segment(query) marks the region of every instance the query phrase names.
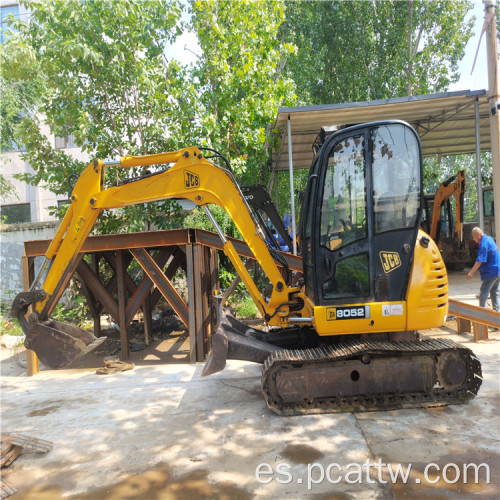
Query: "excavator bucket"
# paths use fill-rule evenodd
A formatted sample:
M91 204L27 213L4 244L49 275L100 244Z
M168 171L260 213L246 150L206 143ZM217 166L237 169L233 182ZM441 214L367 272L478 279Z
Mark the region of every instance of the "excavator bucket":
M28 333L25 343L26 348L33 350L37 355L41 362L52 369L63 368L68 366L88 352L87 345L96 340L93 334L75 326L52 320L42 323L34 323L28 326Z
M27 292L22 292L16 296L12 306L12 313L18 320L26 336L25 343L26 348L34 351L42 363L49 367L54 369L67 367L73 362L88 352L87 346L96 340L93 334L75 326L53 320L38 322L38 315L34 312L27 322L26 315L29 306L44 299L46 295L45 290L34 290Z
M259 340L255 336L263 335L261 331L251 328L226 313L222 318L216 331L211 337L212 347L202 372L202 376L207 376L224 369L227 359L233 359L250 361L262 364L272 352L283 349L279 347Z

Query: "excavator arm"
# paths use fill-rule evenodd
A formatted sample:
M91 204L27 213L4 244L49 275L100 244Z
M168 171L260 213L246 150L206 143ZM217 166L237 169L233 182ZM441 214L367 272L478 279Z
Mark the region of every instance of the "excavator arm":
M264 235L231 172L208 161L197 147L191 147L175 152L134 157L129 155L116 162L104 162L96 159L83 171L74 187L71 198L71 204L46 253L46 264L42 267L49 268L41 290L32 289L19 295L14 302L13 311L18 318L26 333L28 347L34 332L48 333L40 322L47 320L59 296L58 291L62 291L69 280L76 260L83 244L93 227L100 213L106 209L118 209L130 205L173 198L186 198L206 209L223 242L223 250L233 264L262 315L270 326L289 327L291 305L295 313L305 307L299 289L287 286L267 246ZM263 298L232 244L223 234L208 208L211 203L223 207L232 219L273 286L273 290L268 302ZM104 188L105 172L107 166L136 167L167 164L171 166L163 171L109 188ZM33 304L34 312L27 323L24 317L28 307ZM56 342L50 348L54 359L60 358ZM73 354L66 353L64 359L74 358ZM60 341L61 334L50 331L51 336L57 335ZM73 340L65 338L64 331L62 337L74 344ZM78 345L76 351L82 350Z
M462 240L463 226L463 217L465 185L465 171L461 170L455 175L451 177L442 183L435 195L433 206L432 220L430 232L430 237L437 241L438 239L438 226L440 219L441 209L442 205L448 201L453 195L456 195L455 212L455 232L461 241Z

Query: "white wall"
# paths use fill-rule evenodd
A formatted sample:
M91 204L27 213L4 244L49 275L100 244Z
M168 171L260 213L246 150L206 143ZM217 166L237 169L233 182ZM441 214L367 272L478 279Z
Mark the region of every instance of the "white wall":
M0 300L3 302L11 302L16 295L23 290L22 262L22 258L24 254L24 242L32 240L44 240L48 239L52 240L56 232L59 222L57 221L20 224L5 226L0 228ZM43 261L43 257L37 257L35 263L35 272L37 272Z
M57 206L57 201L67 199L67 196L57 196L44 186L31 186L14 178L13 174L32 173L33 170L29 164L21 159L22 152L10 152L1 154L1 167L2 173L7 180L11 182L14 187L13 191L0 198L0 204L3 205L30 203L31 209L31 222L35 222L55 220L55 218L49 214L48 206ZM80 148L74 147L62 149L67 154L86 163L90 161L88 154L82 152ZM50 134L49 126L42 126L42 134L49 138L50 143L54 148L55 136Z

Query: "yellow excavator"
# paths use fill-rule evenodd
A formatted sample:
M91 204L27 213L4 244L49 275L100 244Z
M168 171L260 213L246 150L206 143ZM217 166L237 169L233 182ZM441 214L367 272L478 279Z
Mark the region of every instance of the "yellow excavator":
M417 330L442 326L447 314L448 285L446 269L436 244L419 228L423 205L421 145L416 131L403 121L385 121L348 127L329 136L313 160L301 212L300 242L303 261L303 283L291 286L279 271L284 259L269 243L227 164L221 167L204 156L202 148L190 147L177 152L135 157L127 156L116 162L93 161L80 176L73 189L70 207L46 253L48 271L40 290L35 279L30 291L17 295L12 307L26 334L26 343L48 367L64 367L87 352L85 333L74 326L48 321L48 311L71 276L72 263L102 210L170 198L186 198L205 209L223 243L223 250L235 267L268 326L266 330L253 329L229 316L223 316L211 340L211 349L202 374L209 375L223 369L227 359L240 359L263 363L262 391L269 409L283 415L347 411L364 411L436 406L463 402L475 396L481 384L481 365L470 349L447 339L420 339ZM224 235L207 206L217 204L228 212L272 285L272 294L264 298L229 240ZM167 166L161 170L105 188L105 170L109 165L124 167ZM29 305L34 311L26 318Z

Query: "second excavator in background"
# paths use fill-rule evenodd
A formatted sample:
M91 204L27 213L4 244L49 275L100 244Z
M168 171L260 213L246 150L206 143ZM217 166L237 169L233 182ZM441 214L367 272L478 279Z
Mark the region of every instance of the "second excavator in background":
M424 194L424 215L422 224L424 229L437 244L447 269L453 271L462 271L470 261L469 247L464 237L464 196L466 188L465 170L462 170L441 183L435 194Z

